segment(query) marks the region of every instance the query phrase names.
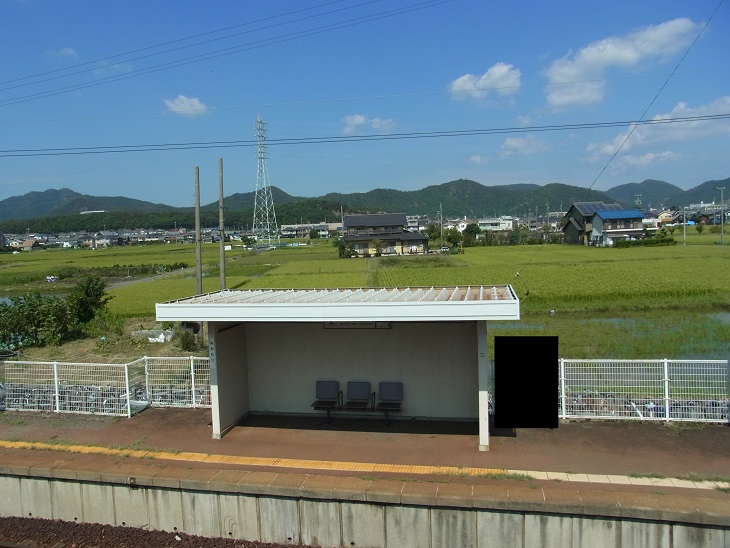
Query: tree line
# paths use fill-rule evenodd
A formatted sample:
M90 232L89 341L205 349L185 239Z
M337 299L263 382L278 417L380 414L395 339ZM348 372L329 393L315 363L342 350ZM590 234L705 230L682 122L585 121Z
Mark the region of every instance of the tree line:
M147 211L112 211L96 213L40 217L29 219L16 219L0 222L0 233L20 234L30 232L47 234L77 232L94 232L106 229L110 230L144 228L154 228L168 230L185 227L192 230L195 225L195 213L193 208L182 208L173 210ZM302 222L318 223L326 220L331 221L340 220L341 204L323 200L305 200L297 202L285 203L275 208L278 224L298 224ZM253 225L253 208L237 210L224 210L224 218L226 230L244 230ZM219 213L217 208L213 209L209 207L200 211L201 225L205 227L217 227L219 223ZM349 213L360 212L348 210Z

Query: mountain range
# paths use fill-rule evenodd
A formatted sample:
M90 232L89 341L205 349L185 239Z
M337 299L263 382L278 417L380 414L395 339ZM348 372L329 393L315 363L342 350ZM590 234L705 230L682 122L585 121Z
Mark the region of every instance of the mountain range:
M686 191L667 182L648 179L642 182L620 185L603 192L557 183L544 185L522 184L487 186L471 180L461 179L412 191L402 191L391 189L376 189L363 193L331 193L315 198L293 196L275 187L270 188L275 206L285 206L290 215L296 216L297 207L311 210L314 203L326 204L330 211L339 205L346 211L397 212L412 215L434 215L441 209L446 217L481 217L497 215L510 215L523 216L536 211L542 215L546 210L553 211L566 210L574 201L594 201L617 202L631 209L640 203L642 207L679 207L702 202L709 203L719 199L717 188L729 183L729 179L708 181ZM81 194L67 188L32 192L0 201L0 222L14 220L75 215L85 211L128 212L190 212L194 207L181 208L118 196L94 196ZM254 208L255 192L231 194L223 199L227 211L246 211ZM210 212L218 209L218 201L200 206L201 210ZM309 219L314 222L322 219Z

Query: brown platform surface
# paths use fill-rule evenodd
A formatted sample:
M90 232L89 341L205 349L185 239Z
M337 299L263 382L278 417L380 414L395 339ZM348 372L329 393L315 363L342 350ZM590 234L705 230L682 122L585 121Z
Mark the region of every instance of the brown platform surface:
M730 493L725 482L730 475L730 426L680 423L675 424L601 421L565 422L553 430L525 429L492 432L489 452L479 452L476 423L413 421L394 418L386 429L382 417L361 420L334 415L331 424L324 424L323 415L249 417L220 440L212 439L210 409L148 409L130 419L80 415L4 411L0 415L0 473L88 479L97 477L152 485L209 487L215 490L342 498L385 502L564 511L640 517L647 511L672 519L730 526Z

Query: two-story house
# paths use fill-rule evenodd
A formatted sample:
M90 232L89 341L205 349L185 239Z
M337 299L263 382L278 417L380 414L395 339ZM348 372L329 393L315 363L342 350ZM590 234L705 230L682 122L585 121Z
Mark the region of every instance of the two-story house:
M421 233L409 231L407 219L405 214L388 214L345 215L343 221L344 240L346 244L351 245L355 253L359 256L365 256L378 254L389 255L428 253L428 238Z
M578 244L589 245L591 238L593 216L598 211L622 210L622 206L618 204L606 204L602 202L575 202L568 210L563 220L563 231L565 235L564 242L568 244Z
M590 240L593 245L602 246L612 246L616 241L641 237L646 229L642 223L644 215L640 210L634 209L629 210L612 210L604 211L600 210L595 212L592 218L592 229L590 235Z

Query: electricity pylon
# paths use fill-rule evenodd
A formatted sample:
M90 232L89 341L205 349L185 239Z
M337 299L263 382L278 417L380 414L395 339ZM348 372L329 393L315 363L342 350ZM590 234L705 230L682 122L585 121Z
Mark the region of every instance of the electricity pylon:
M271 245L273 240L278 241L279 235L274 206L269 180L267 165L267 157L265 141L265 128L260 113L256 122L256 129L258 141L258 147L257 151L258 161L257 178L254 207L253 234L259 244L265 243Z

